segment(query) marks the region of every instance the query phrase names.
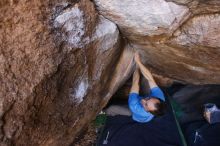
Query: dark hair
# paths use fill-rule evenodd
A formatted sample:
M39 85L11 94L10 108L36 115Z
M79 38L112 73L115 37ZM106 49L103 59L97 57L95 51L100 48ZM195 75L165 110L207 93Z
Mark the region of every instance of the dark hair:
M155 106L156 110L150 111L149 112L154 115L156 116L160 116L164 115L166 110L166 106L165 102L160 99L156 97L152 97L150 98L155 98L159 100L160 102L155 104Z

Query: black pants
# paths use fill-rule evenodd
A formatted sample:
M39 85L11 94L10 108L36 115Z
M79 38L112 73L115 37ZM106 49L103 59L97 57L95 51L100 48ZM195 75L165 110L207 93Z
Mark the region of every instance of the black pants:
M207 123L205 120L203 121L197 121L189 123L184 124L183 126L183 130L185 134L186 139L188 144L188 146L220 146L220 140L219 142L220 134L220 123L212 124Z

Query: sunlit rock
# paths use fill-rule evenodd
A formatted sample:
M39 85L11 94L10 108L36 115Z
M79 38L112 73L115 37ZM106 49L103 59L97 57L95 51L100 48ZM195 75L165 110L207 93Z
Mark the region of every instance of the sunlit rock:
M168 34L172 33L176 29L177 29L189 14L189 10L186 6L178 5L172 2L167 2L164 0L128 0L124 1L116 0L96 0L94 1L97 6L97 8L101 14L115 22L123 31L128 37L131 35L150 36L164 34Z
M142 57L142 59L146 66L151 67L154 73L180 81L197 84L218 83L220 82L220 65L218 59L220 56L218 49L219 49L219 22L220 24L219 15L218 1L204 1L182 0L128 0L130 1L108 0L104 1L100 0L94 0L95 3L100 14L116 23L119 27L124 37L128 38L128 42L130 43L134 50L140 50Z
M220 2L216 0L203 1L193 0L101 0L90 1L86 0L69 1L63 0L36 0L30 1L22 0L18 1L14 0L9 1L3 0L0 4L0 102L0 145L7 146L15 145L30 146L69 146L86 126L108 102L111 97L123 86L132 75L135 65L133 58L135 50L140 52L142 61L153 73L159 85L169 86L173 80L185 83L196 84L220 84L220 59L219 47L220 31L219 27L220 21ZM126 85L126 95L129 91L129 85Z
M180 30L181 31L177 31L174 35L176 37L174 40L177 44L185 46L192 46L197 45L211 47L215 48L219 48L220 46L220 41L219 43L220 37L220 27L219 29L220 23L220 14L210 14L208 15L204 15L195 17L186 23Z
M57 28L63 29L64 32L62 36L65 41L70 45L73 47L78 48L80 48L87 44L87 40L88 41L85 37L83 40L83 35L85 35L85 21L83 17L83 11L79 9L78 5L73 6L75 7L69 8L68 8L65 10L55 18L54 23L54 27Z

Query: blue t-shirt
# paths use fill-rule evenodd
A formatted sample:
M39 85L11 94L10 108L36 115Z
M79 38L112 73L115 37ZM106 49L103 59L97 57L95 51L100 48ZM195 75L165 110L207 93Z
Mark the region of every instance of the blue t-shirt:
M129 99L128 101L129 107L132 113L132 116L133 120L137 121L138 122L144 123L150 121L152 118L153 120L154 115L153 115L149 112L145 111L145 110L141 103L141 99L145 98L147 97L142 97L138 95L140 94L134 93L130 93L129 95ZM153 88L152 88L150 92L149 97L156 97L162 100L163 101L165 101L165 98L163 93L159 87L155 87Z

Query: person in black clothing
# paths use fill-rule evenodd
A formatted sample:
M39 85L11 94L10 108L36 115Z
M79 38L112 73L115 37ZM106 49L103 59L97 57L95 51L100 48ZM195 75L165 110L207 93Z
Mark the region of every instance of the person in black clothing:
M220 146L220 139L219 141L220 135L220 111L215 104L205 104L204 112L204 116L205 120L201 121L203 120L198 121L190 122L190 124L184 124L186 125L184 129L185 129L185 133L187 140L189 146Z

